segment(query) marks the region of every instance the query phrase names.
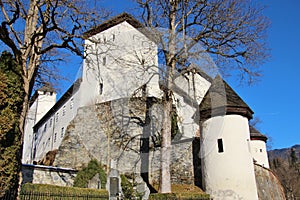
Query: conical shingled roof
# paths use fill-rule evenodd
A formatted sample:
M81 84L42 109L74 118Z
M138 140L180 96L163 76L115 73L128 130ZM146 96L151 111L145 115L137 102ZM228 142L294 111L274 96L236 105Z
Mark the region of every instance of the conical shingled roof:
M253 112L250 108L234 90L218 75L217 75L213 81L210 88L207 92L203 100L200 105L200 112L201 120L207 119L211 117L232 114L238 114L246 117L251 120Z
M252 140L262 140L266 142L268 138L264 135L261 133L256 129L252 126L249 126L250 134L251 141Z

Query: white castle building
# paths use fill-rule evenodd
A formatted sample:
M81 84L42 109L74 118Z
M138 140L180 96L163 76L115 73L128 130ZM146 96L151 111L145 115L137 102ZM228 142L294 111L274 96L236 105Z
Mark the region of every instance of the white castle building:
M78 108L122 98L138 96L143 92L149 97L162 98L162 93L160 86L160 71L157 45L140 23L128 14L122 14L85 33L85 49L87 56L83 64L82 78L77 80L56 103L56 93L48 84L36 91L31 101L26 123L23 154L23 163L30 164L43 158L51 150L59 149L70 121L76 116ZM217 199L221 191L233 191L238 198L253 200L258 199L257 188L255 181L254 163L269 168L266 146L267 138L253 128L249 128L249 121L254 113L249 107L220 76L210 77L196 67L191 66L180 72L174 83L174 104L177 110L179 128L183 138L189 138L200 137L201 147L203 189Z

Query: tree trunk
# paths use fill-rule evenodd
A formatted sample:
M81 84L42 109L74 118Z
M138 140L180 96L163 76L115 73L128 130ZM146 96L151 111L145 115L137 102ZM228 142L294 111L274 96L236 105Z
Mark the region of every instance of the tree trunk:
M165 98L163 102L164 115L162 116L164 117L163 122L163 128L161 138L161 164L160 185L160 190L159 188L160 193L171 193L171 180L170 167L170 163L171 157L170 159L171 151L171 120L172 102L172 98Z
M24 139L24 130L26 117L28 109L30 93L31 93L30 86L30 85L27 79L25 78L23 78L24 86L23 84L24 94L24 99L22 107L22 111L20 115L19 121L19 125L20 143L19 158L21 158L17 161L19 161L19 182L18 187L17 198L15 199L19 200L20 198L21 185L23 180L22 175L22 158ZM27 66L26 65L25 62L23 65Z
M171 11L169 15L170 22L169 27L170 34L169 35L168 46L169 52L165 55L166 61L166 66L167 64L166 70L165 85L163 103L164 115L163 124L163 128L161 136L161 162L160 193L171 193L171 176L170 171L171 157L171 124L172 104L173 106L172 97L172 88L174 72L176 65L175 53L176 51L176 25L175 27L176 19L176 11L178 4L177 0L170 0L171 7Z

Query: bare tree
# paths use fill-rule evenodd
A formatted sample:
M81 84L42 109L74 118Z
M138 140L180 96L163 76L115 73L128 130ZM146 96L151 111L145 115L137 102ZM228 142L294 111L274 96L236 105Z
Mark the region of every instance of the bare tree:
M271 163L271 168L276 174L284 187L286 198L292 200L297 199L300 195L300 181L299 176L300 178L300 172L299 168L300 164L296 162L291 165L291 163L289 163L289 159L292 159L291 155L289 158L287 154L285 158L274 158Z
M268 27L268 20L262 14L263 7L253 1L245 0L236 1L232 0L137 0L137 2L142 9L140 15L146 27L150 28L154 34L159 44L160 52L160 60L165 66L163 87L164 97L163 95L164 117L162 135L161 152L161 173L160 192L165 193L171 192L170 171L171 125L172 97L173 93L172 90L174 77L178 69L183 69L200 58L204 55L210 55L223 74L232 74L241 76L241 80L247 80L252 83L260 74L259 66L263 63L268 56L268 52L264 41L266 28ZM197 43L201 48L195 48Z
M83 57L82 42L81 37L83 32L89 29L100 21L107 14L103 9L98 8L97 1L71 0L32 0L28 1L24 0L0 0L0 6L1 10L0 17L0 44L13 53L18 65L21 66L21 75L23 82L23 87L24 93L22 110L19 121L19 129L21 140L20 147L23 144L24 124L30 96L35 82L39 75L47 69L44 61L53 61L61 60L63 55L68 51L77 55Z

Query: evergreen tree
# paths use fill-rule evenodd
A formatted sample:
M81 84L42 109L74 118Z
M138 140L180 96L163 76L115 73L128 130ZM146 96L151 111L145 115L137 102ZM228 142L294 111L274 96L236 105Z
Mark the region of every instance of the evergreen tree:
M298 158L297 157L296 153L294 148L291 148L290 154L291 164L292 167L296 167Z
M11 54L7 52L3 52L1 55L0 64L0 131L0 187L0 198L4 195L9 191L18 187L18 180L21 156L21 147L20 143L21 139L21 135L19 133L19 124L18 120L22 110L23 96L24 95L20 73L21 68L17 65L15 60Z

